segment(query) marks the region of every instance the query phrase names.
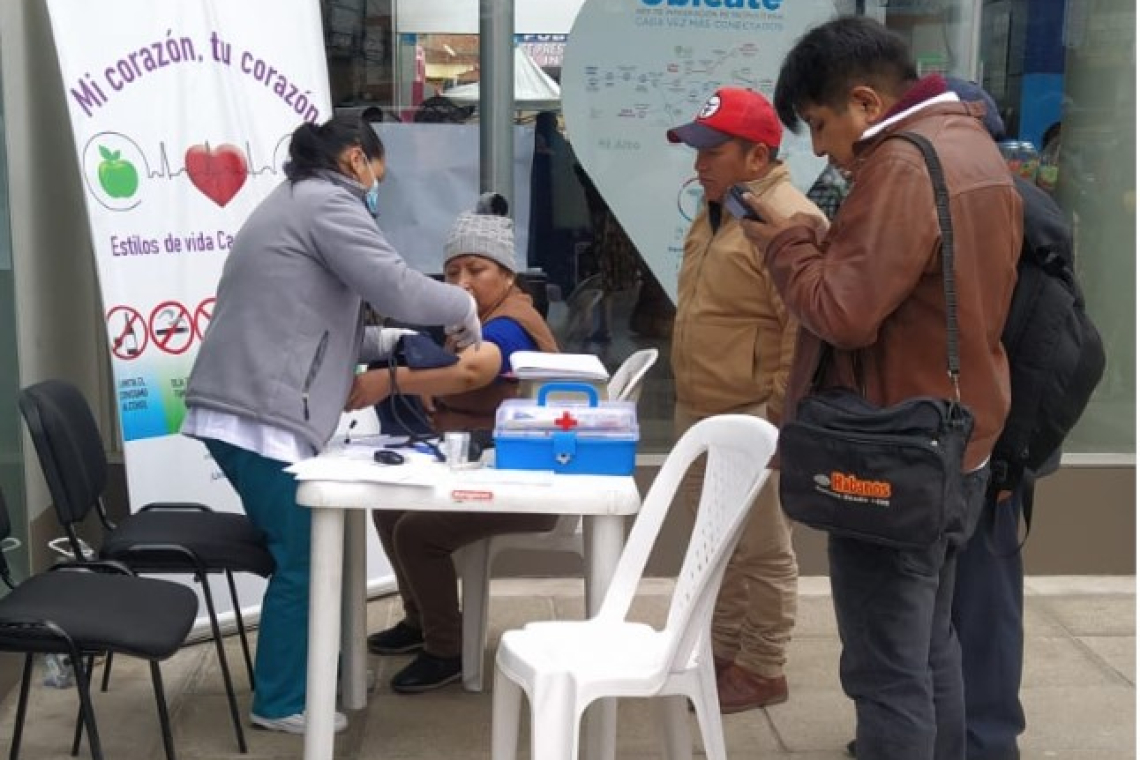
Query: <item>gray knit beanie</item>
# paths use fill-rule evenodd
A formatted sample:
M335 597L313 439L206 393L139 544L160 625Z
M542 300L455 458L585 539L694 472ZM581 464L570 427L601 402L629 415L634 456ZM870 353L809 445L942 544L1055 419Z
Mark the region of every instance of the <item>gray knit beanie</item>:
M478 201L475 212L462 212L452 226L445 244L444 268L452 258L463 255L477 255L494 261L513 273L517 272L513 220L506 216L507 202L502 196L494 193L485 193Z

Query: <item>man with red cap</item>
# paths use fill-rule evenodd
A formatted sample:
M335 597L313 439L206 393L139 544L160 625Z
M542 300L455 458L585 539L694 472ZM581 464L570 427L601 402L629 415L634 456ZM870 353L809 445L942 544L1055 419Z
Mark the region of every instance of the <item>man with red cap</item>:
M827 218L792 183L788 168L776 158L783 129L770 101L754 90L722 86L707 101L693 121L667 131L668 140L696 149L694 168L704 192L704 202L685 239L678 283L678 297L671 357L676 386L675 429L678 436L702 418L723 413L754 414L779 425L797 329L726 201L730 188L738 183L786 214L800 212L815 215L825 227ZM774 472L757 500L726 571L712 618L712 646L722 713L733 713L786 701L788 693L784 670L786 650L795 621L798 568L791 540L790 526L778 503L778 475ZM689 472L680 492L684 502L695 513L699 499L703 468L699 465Z

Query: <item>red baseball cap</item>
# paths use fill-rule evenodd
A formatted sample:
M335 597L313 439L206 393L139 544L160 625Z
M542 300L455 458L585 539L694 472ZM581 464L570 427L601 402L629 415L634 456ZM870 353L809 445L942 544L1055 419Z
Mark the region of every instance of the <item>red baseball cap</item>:
M667 137L671 143L683 143L698 150L715 147L733 138L739 138L778 149L782 138L782 126L772 105L762 94L751 89L734 87L721 87L710 97L692 122L668 130Z

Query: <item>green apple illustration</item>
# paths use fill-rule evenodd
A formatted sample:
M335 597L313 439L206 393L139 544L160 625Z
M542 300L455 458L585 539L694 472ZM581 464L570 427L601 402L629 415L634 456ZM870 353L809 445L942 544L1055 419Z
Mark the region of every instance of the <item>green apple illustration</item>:
M100 184L109 196L113 198L128 198L134 195L138 188L139 180L137 171L132 163L121 158L119 151L111 151L100 145L99 152L103 160L98 167L98 176Z

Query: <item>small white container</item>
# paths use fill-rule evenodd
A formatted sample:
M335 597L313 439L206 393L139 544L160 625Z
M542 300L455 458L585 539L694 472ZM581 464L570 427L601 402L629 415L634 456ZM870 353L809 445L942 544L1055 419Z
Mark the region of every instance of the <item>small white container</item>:
M470 434L466 432L445 432L443 439L443 454L448 465L453 469L463 469L468 463L468 454L470 442Z

